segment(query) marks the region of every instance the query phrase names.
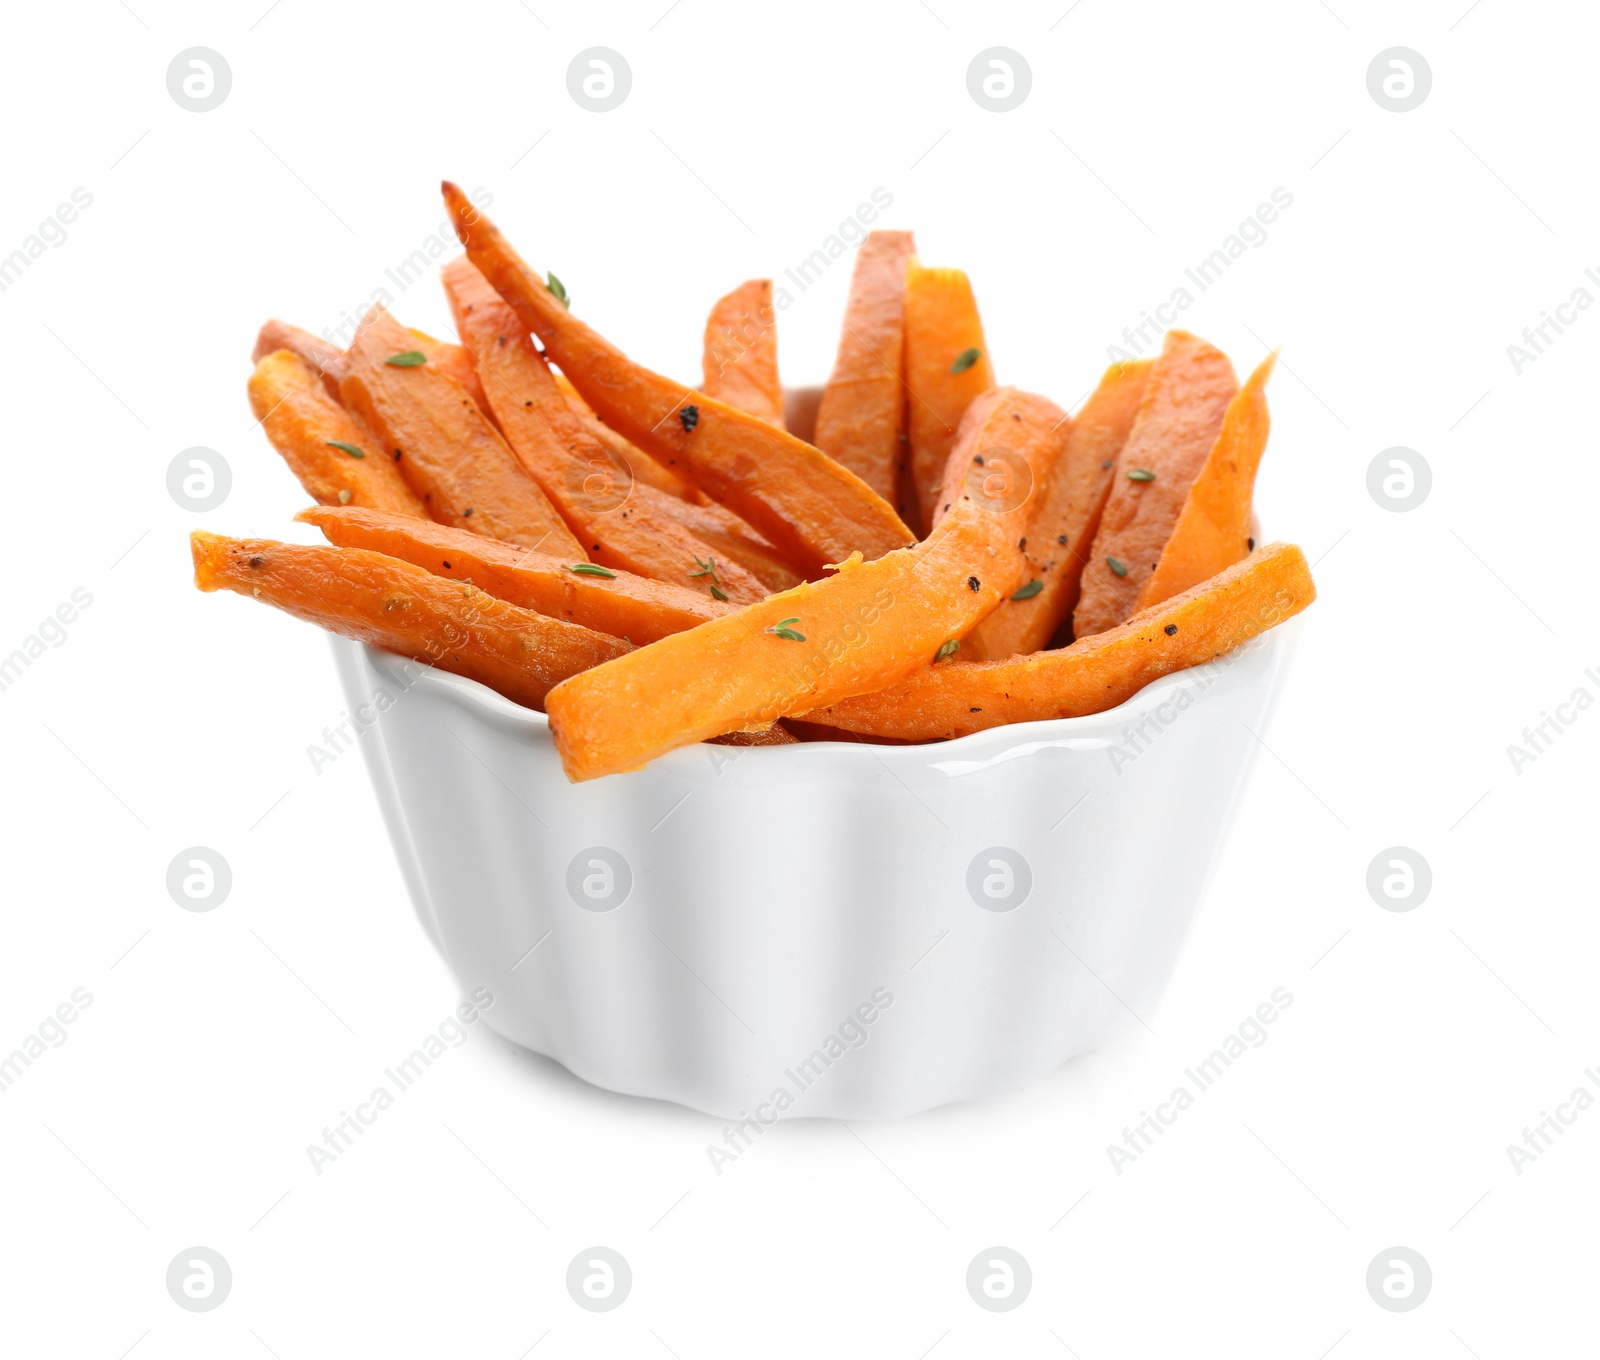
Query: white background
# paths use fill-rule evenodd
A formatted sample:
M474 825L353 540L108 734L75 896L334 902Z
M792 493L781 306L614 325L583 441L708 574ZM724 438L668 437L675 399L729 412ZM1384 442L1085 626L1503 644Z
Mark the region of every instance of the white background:
M1588 1112L1519 1176L1505 1151L1598 1064L1591 710L1519 775L1505 748L1599 667L1592 560L1600 315L1587 313L1518 376L1505 348L1600 266L1593 164L1595 17L1578 6L1313 0L1251 4L668 3L279 4L91 0L10 9L0 64L6 148L0 255L82 185L94 203L0 298L6 453L1 654L82 586L94 603L0 698L5 844L0 1053L82 986L94 1003L1 1098L0 1351L68 1356L597 1355L1151 1356L1175 1354L1496 1357L1566 1353L1590 1328L1600 1113ZM1015 1097L882 1125L784 1124L719 1178L703 1151L721 1128L699 1114L597 1092L482 1028L320 1178L304 1150L457 1003L453 985L414 921L358 757L313 772L305 748L342 709L325 639L294 620L189 587L188 530L287 536L303 495L251 423L243 387L256 326L275 314L319 331L355 309L441 221L440 175L493 193L492 214L531 260L565 279L579 312L651 366L693 377L706 307L731 285L802 260L877 186L894 194L888 224L916 228L922 258L971 272L1000 378L1076 404L1119 337L1280 185L1294 204L1184 319L1247 369L1282 345L1258 507L1270 534L1304 544L1322 591L1235 828L1152 1034L1140 1028ZM1277 986L1296 998L1269 1038L1120 1176L1104 1150ZM843 263L782 316L782 363L791 382L826 376L848 277ZM633 1296L605 1316L579 1311L563 1287L568 1260L594 1242L621 1250L634 1268ZM232 896L211 914L179 912L163 886L168 861L189 845L214 846L233 867ZM174 1253L202 1243L232 1263L233 1294L207 1315L176 1308L162 1282ZM1032 1263L1034 1294L1009 1315L977 1309L963 1286L968 1261L998 1243ZM1398 1243L1431 1262L1433 1294L1410 1314L1377 1308L1363 1282L1374 1254ZM595 44L624 53L634 89L615 113L587 113L567 95L566 63ZM227 502L197 517L168 498L165 468L187 446L219 449L234 474ZM1426 856L1435 886L1415 912L1379 911L1364 888L1367 864L1392 844ZM1367 494L1366 466L1392 444L1420 450L1435 478L1424 506L1394 515ZM1026 56L1034 87L1014 113L980 110L965 90L971 57L999 44ZM1434 88L1415 112L1388 113L1367 94L1367 63L1396 44L1426 56ZM192 45L222 52L234 86L215 112L186 112L166 92L167 63ZM448 335L448 310L431 279L396 298L404 322Z

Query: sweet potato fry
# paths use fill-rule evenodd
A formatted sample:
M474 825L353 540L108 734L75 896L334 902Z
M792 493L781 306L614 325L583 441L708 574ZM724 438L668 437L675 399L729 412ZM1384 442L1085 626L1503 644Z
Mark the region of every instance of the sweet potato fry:
M1154 571L1142 588L1136 605L1141 610L1172 597L1243 559L1254 546L1250 540L1253 491L1257 471L1271 427L1264 389L1275 364L1275 353L1261 363L1229 404L1219 434L1193 482Z
M710 500L679 473L670 469L604 424L560 370L552 370L551 374L568 403L592 437L615 454L631 468L636 482L652 486L677 498L701 504Z
M1081 639L1119 624L1135 612L1142 585L1153 573L1192 484L1213 445L1238 384L1230 361L1219 350L1185 331L1168 331L1163 351L1151 369L1135 422L1119 455L1113 483L1082 574L1080 599L1073 612L1074 635Z
M469 256L607 424L672 467L684 465L703 490L735 511L804 570L816 572L856 551L875 558L913 539L890 506L859 479L814 448L761 421L638 365L574 316L525 265L486 216L452 183L443 185L446 203Z
M316 368L294 352L281 350L264 355L247 383L251 407L273 445L300 481L303 488L319 503L362 506L425 519L427 508L401 477L374 435L328 395Z
M785 397L785 424L789 432L809 443L815 443L816 419L822 392L821 387L786 388Z
M663 509L684 504L649 487L634 485L630 465L617 466L605 448L594 441L562 395L516 313L496 293L468 259L459 258L446 268L444 280L460 335L471 350L484 381L487 398L514 453L582 541L593 561L673 584L698 584L707 594L747 604L771 593L762 582L733 563L724 562L714 577L706 565L714 552Z
M713 744L745 747L796 744L799 739L790 732L782 722L774 722L770 726L752 731L742 731L730 733L707 739Z
M343 400L381 437L385 451L437 521L576 561L586 560L586 553L535 481L460 384L428 363L395 365L387 361L416 351L416 339L380 307L374 307L363 321L347 354L348 369L340 382Z
M768 587L767 593L790 588L804 579L771 544L725 507L709 500L702 504L663 498L654 503L660 514L675 520L716 555L719 560L734 563Z
M1048 486L1069 437L1070 420L1066 413L1047 399L1008 386L991 389L970 403L960 422L933 517L935 527L969 489L993 503L1004 502L1023 511L1023 524L1031 523L1043 490Z
M703 392L707 395L784 429L783 392L778 372L776 319L770 279L750 280L717 301L708 318L703 341Z
M1082 570L1110 488L1116 459L1135 419L1151 361L1112 364L1094 393L1070 423L1065 450L1035 504L1026 537L1027 570L1022 587L980 623L963 643L964 660L1000 659L1045 648L1076 603Z
M296 519L318 526L331 543L344 547L367 549L420 566L437 575L469 583L502 600L642 645L734 611L734 606L713 600L703 592L634 575L576 565L446 526L350 507L319 507L302 511Z
M916 251L912 232L879 230L871 232L858 250L834 368L824 389L816 417L815 445L856 474L890 504L896 501L905 445L906 399L903 372L904 327L907 268Z
M1315 599L1315 588L1301 549L1291 544L1271 543L1207 581L1104 632L1080 640L1062 649L979 663L927 666L900 684L801 715L808 721L879 738L924 741L957 737L998 725L1098 713L1117 706L1159 677L1211 661L1306 608Z
M667 638L553 691L548 702L553 734L569 777L577 781L634 768L680 745L742 729L877 689L926 666L1016 587L1024 563L1014 547L1027 518L1026 499L1016 495L1016 481L974 478L928 539L868 563L855 554L833 576L797 587L693 630ZM1007 390L991 403L990 420L973 425L974 447L986 447L996 427L1024 450L1048 448L1045 433L1061 413L1045 400Z
M766 586L769 591L786 589L805 579L781 552L737 515L702 492L602 423L560 372L551 373L587 432L612 453L614 462L632 469L636 484L665 494L661 497L650 497L650 504L660 514L675 520L716 554L719 559L737 564Z
M495 415L488 401L472 357L463 346L439 340L415 328L408 328L416 349L424 354L432 367L452 378L468 391L483 414L494 423Z
M787 589L804 579L774 546L730 510L707 497L704 493L602 423L563 373L552 371L552 377L590 434L633 470L636 482L666 493L674 499L653 502L660 512L674 518L721 557L746 569L771 590Z
M994 375L975 300L967 276L959 269L925 267L913 259L907 269L904 310L905 346L904 357L910 466L924 533L932 525L945 470L963 414L971 401L994 385Z
M196 586L203 591L229 590L258 599L323 628L484 683L515 702L538 709L554 684L583 670L632 651L626 641L504 602L469 584L447 580L417 566L365 550L224 537L196 531L191 536Z
M802 743L822 742L842 742L884 746L917 744L893 739L866 735L841 728L835 728L796 717L783 719L783 726Z
M261 327L252 354L252 362L256 363L279 350L287 350L301 358L318 373L329 395L337 401L340 397L338 383L345 370L344 353L332 344L292 324L272 318Z
M1049 400L1006 386L986 392L969 404L960 424L933 519L936 526L967 491L992 505L1015 506L1024 532L1000 550L1004 572L1017 574L1024 583L1017 590L1025 592L1031 564L1028 555L1028 534L1037 516L1037 507L1046 490L1056 482L1058 465L1068 443L1070 424L1067 414ZM971 655L972 639L994 616L1012 602L1010 594L960 642L964 657Z
M341 400L339 384L348 367L345 353L334 345L292 324L273 319L262 325L252 356L255 362L276 350L286 349L298 355L318 370L330 395L336 400ZM440 340L414 328L408 328L416 349L424 354L433 366L449 375L466 388L486 415L490 413L471 359L460 346Z

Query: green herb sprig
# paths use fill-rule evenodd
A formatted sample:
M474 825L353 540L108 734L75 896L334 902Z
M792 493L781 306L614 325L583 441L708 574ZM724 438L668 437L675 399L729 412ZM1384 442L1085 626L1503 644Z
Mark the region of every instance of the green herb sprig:
M726 603L730 598L722 587L725 584L718 575L714 556L704 561L695 556L695 561L700 570L689 573L690 580L709 576L708 588L712 598Z

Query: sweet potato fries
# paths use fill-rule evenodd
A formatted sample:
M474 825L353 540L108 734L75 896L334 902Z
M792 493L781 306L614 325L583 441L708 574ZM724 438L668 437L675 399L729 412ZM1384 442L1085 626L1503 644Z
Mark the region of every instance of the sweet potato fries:
M192 535L196 586L255 598L325 628L486 684L516 703L543 710L570 779L624 772L697 740L784 746L799 738L934 742L998 725L1103 712L1162 676L1215 661L1310 605L1316 591L1299 548L1251 538L1253 488L1270 427L1266 399L1270 355L1240 389L1226 355L1192 334L1171 331L1157 359L1115 362L1075 416L1041 396L997 384L971 280L960 270L921 264L910 231L873 231L858 252L832 375L815 407L789 402L777 376L777 324L787 296L760 278L718 297L704 326L700 385L692 387L646 369L574 315L564 286L534 273L481 211L448 182L443 197L467 253L442 271L460 343L438 340L373 307L346 350L283 321L267 321L256 340L248 398L268 438L316 504L297 517L324 533L323 545Z

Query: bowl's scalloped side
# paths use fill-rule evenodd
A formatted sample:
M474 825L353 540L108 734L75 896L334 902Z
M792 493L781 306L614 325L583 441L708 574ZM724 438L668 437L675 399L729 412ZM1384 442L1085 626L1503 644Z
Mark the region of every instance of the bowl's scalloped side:
M353 703L385 684L405 691L366 734L369 768L419 916L463 988L487 984L500 1000L484 1017L503 1036L554 1059L593 1084L740 1119L767 1091L798 1082L820 1043L880 988L895 998L865 1042L781 1114L882 1119L1026 1085L1155 1007L1180 950L1256 750L1242 724L1261 730L1293 641L1294 620L1210 667L1166 676L1106 713L1004 727L919 747L833 742L774 747L689 746L632 773L572 786L564 779L544 715L513 705L483 686L341 639L339 665ZM580 910L571 872L594 846L613 847L629 866L631 893L618 910ZM991 848L1012 846L1030 866L1031 895L1014 910L982 910L971 875Z

